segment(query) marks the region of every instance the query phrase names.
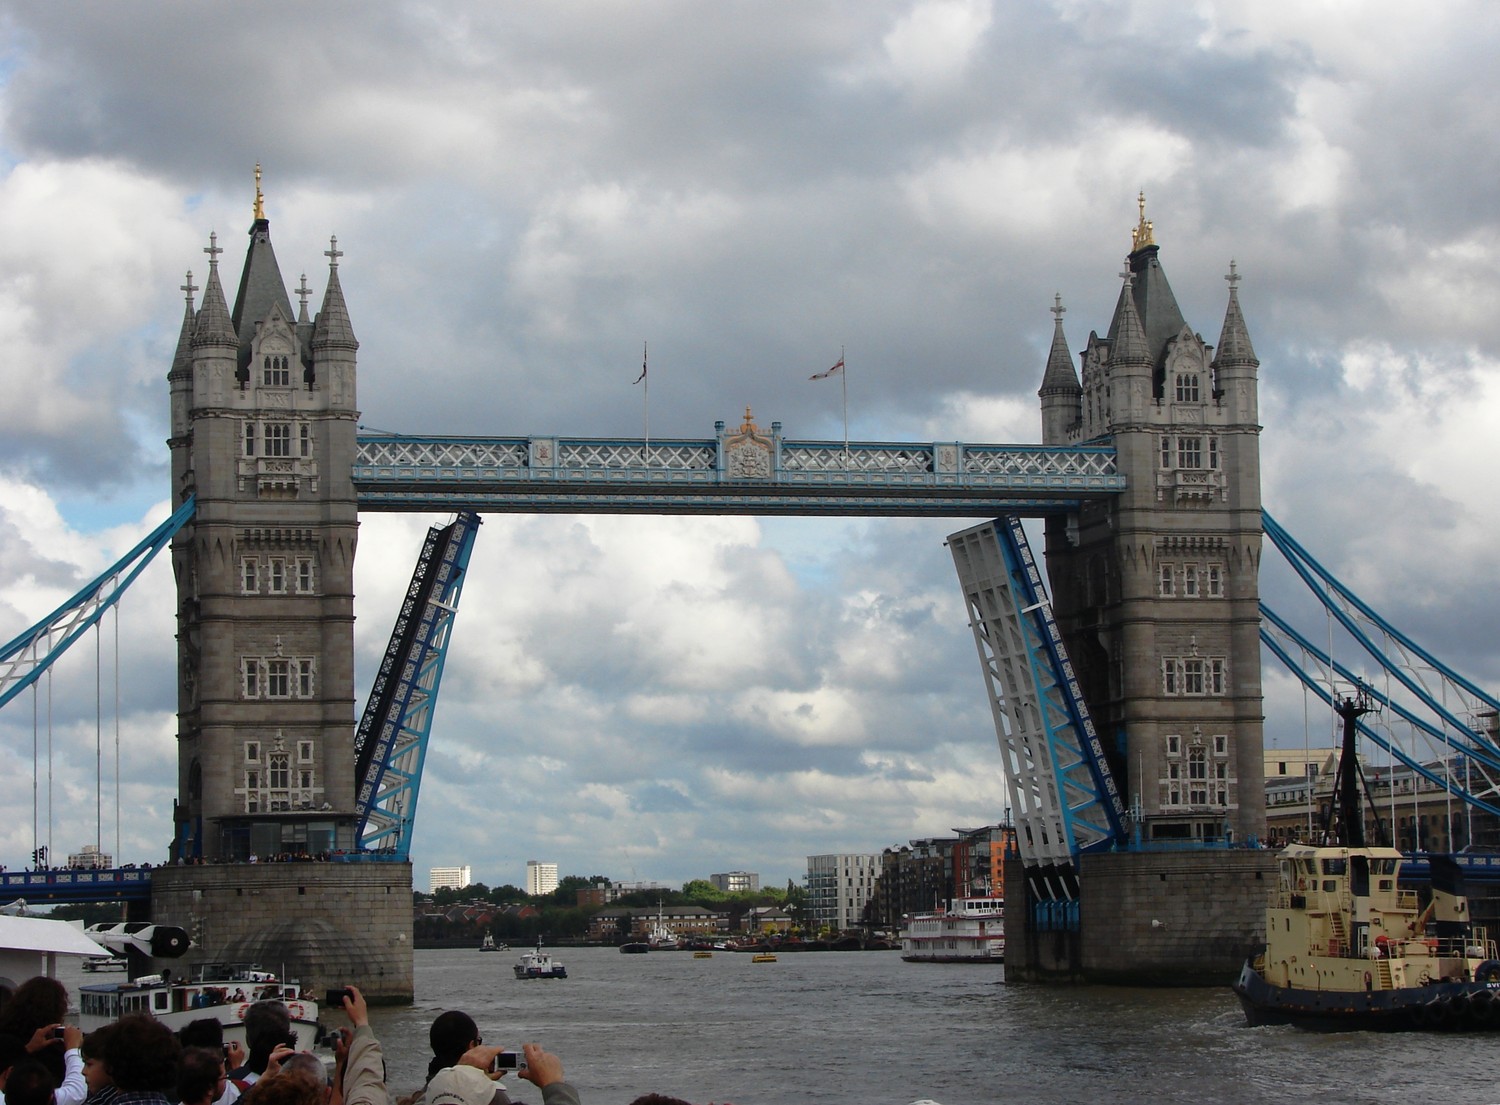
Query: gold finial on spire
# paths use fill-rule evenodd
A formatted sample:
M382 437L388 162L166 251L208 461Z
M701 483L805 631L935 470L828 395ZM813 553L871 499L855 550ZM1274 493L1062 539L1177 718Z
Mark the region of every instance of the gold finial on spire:
M744 421L739 429L739 433L750 434L756 434L760 432L753 418L751 407L747 405L745 411Z
M1145 206L1144 194L1143 189L1138 195L1139 220L1138 225L1132 232L1132 253L1154 244L1153 229L1153 223L1145 218Z
M262 173L261 166L258 161L255 166L255 189L254 220L259 221L265 219L261 186Z

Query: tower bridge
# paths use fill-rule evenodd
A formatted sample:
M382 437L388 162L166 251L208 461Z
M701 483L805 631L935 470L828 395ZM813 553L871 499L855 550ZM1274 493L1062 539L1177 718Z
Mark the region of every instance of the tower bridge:
M212 235L201 302L189 273L182 326L169 375L173 501L182 507L170 548L178 590L178 789L170 864L149 873L154 919L188 929L206 956L283 961L311 980L354 980L377 998L411 997L409 833L446 640L467 563L467 545L433 530L363 720L355 730L353 567L358 511L459 511L469 542L481 512L839 515L1044 518L1049 598L1019 526L982 526L950 538L995 718L1023 853L1012 883L1009 977L1112 978L1124 947L1139 979L1228 978L1261 922L1267 855L1244 847L1265 829L1258 578L1262 536L1256 355L1240 308L1233 265L1218 345L1210 345L1182 318L1143 212L1106 333L1091 332L1076 365L1057 301L1052 344L1040 380L1042 443L798 441L746 414L703 438L451 437L359 431L356 401L356 337L339 281L340 249L331 241L322 307L310 316L305 279L293 311L258 196L234 308L227 303ZM287 852L334 861L249 865L249 857ZM125 897L139 897L140 880L97 876Z

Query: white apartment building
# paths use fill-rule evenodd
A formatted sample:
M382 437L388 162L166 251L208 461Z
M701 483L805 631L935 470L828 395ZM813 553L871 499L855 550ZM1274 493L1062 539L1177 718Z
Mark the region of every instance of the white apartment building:
M534 896L547 894L557 889L558 883L558 866L554 863L544 863L534 860L528 860L526 867L525 889L528 895Z
M470 865L438 867L429 868L429 893L435 893L440 889L448 888L455 889L462 889L473 883Z
M728 893L745 892L754 892L760 890L760 877L758 873L739 871L710 874L709 881L719 891Z
M837 931L858 927L866 904L872 896L876 879L880 872L881 858L879 854L832 854L807 857L807 928L814 933L825 928Z

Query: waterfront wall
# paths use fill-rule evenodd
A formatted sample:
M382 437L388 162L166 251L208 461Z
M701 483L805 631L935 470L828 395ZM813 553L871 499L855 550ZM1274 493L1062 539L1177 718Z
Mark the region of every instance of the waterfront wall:
M165 867L152 872L152 920L186 929L194 946L182 961L157 960L154 965L182 973L189 964L205 962L255 963L299 980L319 997L325 989L353 983L375 1004L410 1003L415 993L412 948L412 870L410 864L287 862Z
M1156 986L1227 986L1234 980L1248 950L1263 941L1267 895L1274 884L1275 852L1247 849L1210 851L1101 854L1081 857L1080 931L1073 933L1035 931L1027 922L1029 911L1025 893L1007 898L1007 982L1069 982ZM1024 873L1018 859L1007 864L1007 887L1024 887Z

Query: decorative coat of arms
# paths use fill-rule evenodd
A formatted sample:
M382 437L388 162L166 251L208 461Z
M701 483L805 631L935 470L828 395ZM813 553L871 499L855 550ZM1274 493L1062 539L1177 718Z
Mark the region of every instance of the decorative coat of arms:
M754 423L750 408L747 406L744 421L737 431L724 439L724 453L727 476L732 479L770 479L773 474L774 445L771 438L762 433Z

